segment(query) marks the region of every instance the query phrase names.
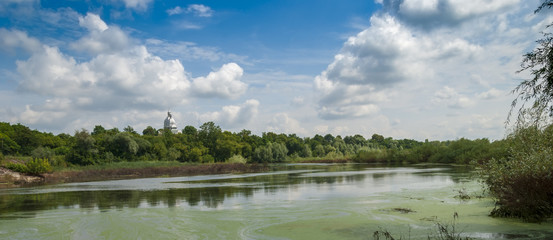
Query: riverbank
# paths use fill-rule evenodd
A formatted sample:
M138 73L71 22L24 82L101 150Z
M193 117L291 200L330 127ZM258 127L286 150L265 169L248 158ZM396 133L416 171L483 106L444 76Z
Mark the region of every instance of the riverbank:
M39 176L34 176L18 173L4 168L0 168L0 188L9 188L18 187L41 184L50 184L74 182L81 182L107 180L130 179L135 178L166 177L217 174L241 173L262 172L268 170L268 166L260 164L224 163L214 163L212 164L201 164L173 166L160 166L132 167L110 168L112 167L97 168L65 169L43 174Z

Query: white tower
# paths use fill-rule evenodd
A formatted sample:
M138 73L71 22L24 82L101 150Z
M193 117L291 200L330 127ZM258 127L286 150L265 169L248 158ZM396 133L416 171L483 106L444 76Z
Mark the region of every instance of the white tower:
M176 124L174 118L172 116L171 112L168 112L168 114L165 120L164 121L164 129L168 129L169 130L173 133L177 133L178 132Z

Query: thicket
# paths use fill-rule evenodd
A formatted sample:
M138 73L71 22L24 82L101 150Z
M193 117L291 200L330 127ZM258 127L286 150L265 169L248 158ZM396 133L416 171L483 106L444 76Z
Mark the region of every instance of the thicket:
M528 221L537 222L542 221L553 216L553 124L543 128L534 125L529 127L518 129L508 136L506 140L509 150L506 157L494 159L483 165L483 173L491 194L496 198L496 206L490 215L501 217L515 217L524 219Z

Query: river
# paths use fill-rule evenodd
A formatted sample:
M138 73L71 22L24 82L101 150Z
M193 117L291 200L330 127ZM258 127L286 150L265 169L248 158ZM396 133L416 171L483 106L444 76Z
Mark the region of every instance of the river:
M212 175L165 178L151 178L62 184L12 189L0 189L0 239L318 239L373 239L374 231L390 231L396 238L411 239L425 239L430 235L436 234L436 222L453 226L460 235L480 239L553 239L553 222L539 224L525 223L515 219L492 218L487 215L493 208L493 201L485 196L484 190L476 175L464 168L445 165L420 165L396 167L356 164L289 164L275 166L275 170L265 173Z

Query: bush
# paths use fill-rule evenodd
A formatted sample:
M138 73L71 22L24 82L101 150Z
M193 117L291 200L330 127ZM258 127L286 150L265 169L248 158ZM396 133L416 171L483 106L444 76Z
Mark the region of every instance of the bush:
M248 161L245 158L240 155L234 155L225 162L230 163L242 163L244 164Z
M27 170L26 174L27 173L35 175L53 171L51 166L47 159L43 158L39 159L40 158L35 158L25 163Z
M356 162L362 162L366 163L375 162L383 162L387 161L387 153L385 150L375 149L361 149L353 159Z
M10 162L6 164L6 168L16 172L38 175L44 173L51 172L52 168L50 164L47 159L40 159L36 158L26 162L25 164L17 163Z
M492 216L505 217L515 217L524 219L528 221L537 222L545 220L553 215L553 149L551 148L553 141L553 125L541 130L534 126L517 130L507 138L510 147L509 156L499 159L493 159L487 164L483 165L483 175L491 193L496 199L496 208L491 212Z
M28 170L26 166L26 165L19 163L8 162L5 166L7 168L13 171L22 173L26 173Z

